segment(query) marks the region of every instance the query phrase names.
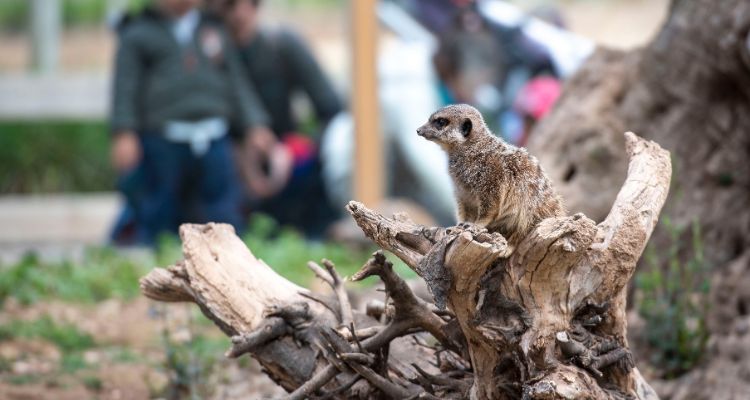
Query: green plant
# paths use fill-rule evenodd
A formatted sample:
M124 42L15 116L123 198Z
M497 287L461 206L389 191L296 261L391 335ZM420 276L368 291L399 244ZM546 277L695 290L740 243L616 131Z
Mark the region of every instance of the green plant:
M7 380L10 384L15 385L25 385L37 383L44 378L40 375L28 374L23 374L21 375L14 375L10 376Z
M0 193L39 193L62 192L84 192L112 190L115 182L115 174L109 163L109 138L104 121L1 121L0 126Z
M88 366L84 357L81 352L67 352L62 354L62 358L60 363L62 371L64 371L67 373L73 373L79 370L84 369Z
M109 359L116 363L130 364L134 363L143 362L144 360L141 355L126 347L116 347L108 349Z
M80 261L68 260L57 262L44 262L34 255L28 255L15 264L0 268L0 305L7 297L13 297L23 304L31 304L41 300L53 298L65 301L91 303L110 298L131 299L139 294L138 279L149 270L150 260L139 260L132 257L126 257L111 248L90 249Z
M645 320L645 338L652 349L650 361L661 370L665 378L674 378L690 370L700 359L705 350L709 333L706 325L709 286L708 275L708 267L704 259L700 227L697 221L693 222L690 232L673 224L669 218L665 217L662 222L670 237L670 242L665 253L659 254L650 244L645 253L646 268L637 274L635 282L640 292L638 310Z
M102 381L99 377L92 375L87 375L82 377L82 381L85 386L89 389L94 391L98 391L102 390L103 386L103 382Z
M196 332L191 321L187 327L191 337L186 341L180 342L173 339L166 325L162 332L162 341L165 353L164 367L167 372L169 382L165 390L164 396L168 399L198 399L210 397L213 389L209 383L209 378L213 372L220 355L230 346L227 337L213 338L194 333Z
M0 27L6 31L17 31L22 29L26 24L29 7L29 0L5 0L0 2Z
M45 316L38 319L30 321L20 320L12 320L7 324L0 326L0 341L15 338L35 338L42 339L56 345L63 353L76 352L92 348L95 344L94 339L88 334L79 330L76 326L69 324L62 324L54 322L49 316Z
M308 261L320 262L321 259L326 258L334 262L339 273L344 276L351 275L359 269L369 257L374 248L353 248L340 243L330 242L310 242L293 229L278 226L272 218L262 215L253 215L247 232L243 237L244 242L250 248L254 255L265 262L281 275L294 282L303 285L309 283L315 276L305 267ZM397 272L403 277L412 277L416 275L398 259L392 260Z
M0 265L0 305L10 296L26 305L50 299L81 303L93 303L112 298L128 300L140 295L138 279L149 272L154 265L169 265L182 258L180 242L173 236L165 236L160 239L158 248L153 254L137 257L108 247L90 248L80 260L43 261L35 255L31 254L10 265ZM323 257L333 261L342 275L352 275L365 261L373 249L359 249L332 242L310 242L292 229L279 227L271 218L258 215L253 217L247 233L243 239L257 257L264 261L281 275L297 283L305 285L315 277L307 268L306 263L311 260L319 262ZM398 272L403 276L414 276L413 272L398 260L394 260Z
M0 326L0 342L16 338L39 339L52 343L60 349L62 356L60 363L62 370L70 373L86 367L87 365L82 354L84 350L93 348L96 344L92 336L79 330L75 325L64 323L57 323L48 316L44 316L38 319L29 321L21 320L13 320L6 324Z
M106 1L98 0L64 0L62 4L62 9L63 23L68 26L73 25L95 25L93 24L103 23L106 12Z
M110 0L61 0L61 4L62 22L67 26L96 25L104 22L107 10L107 2ZM13 31L19 31L28 27L29 15L31 9L30 0L2 0L0 3L0 30ZM136 11L144 7L150 0L128 0L125 6L126 10L131 11Z

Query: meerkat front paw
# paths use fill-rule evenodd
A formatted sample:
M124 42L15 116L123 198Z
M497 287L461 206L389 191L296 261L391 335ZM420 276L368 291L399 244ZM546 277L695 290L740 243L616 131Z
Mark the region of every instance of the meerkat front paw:
M487 228L481 225L477 224L473 222L469 222L465 221L466 222L460 222L457 226L458 228L468 232L475 236L477 236L483 233L487 233L488 232Z
M456 227L464 230L468 230L473 223L464 221L465 222L459 222L456 226Z

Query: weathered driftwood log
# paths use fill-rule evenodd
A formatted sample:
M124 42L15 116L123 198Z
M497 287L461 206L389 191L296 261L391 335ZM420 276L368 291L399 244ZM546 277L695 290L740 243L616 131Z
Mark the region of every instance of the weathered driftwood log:
M371 328L377 324L377 320L357 312L352 313L347 300L321 298L279 276L261 260L255 258L229 225L212 223L205 225L184 224L180 230L184 259L167 269L157 268L141 279L141 291L149 298L165 302L192 301L226 334L232 337L233 347L227 351L227 356L234 358L249 352L258 360L272 379L289 392L297 390L290 398L309 398L324 385L331 392L342 390L341 398L346 398L355 374L346 367L332 365L320 347L323 339L320 332L322 327L337 327L351 324L359 329ZM385 344L390 344L395 351L388 361L391 371L412 379L419 374L411 368L412 363L432 373L440 372L429 363L433 352L400 337L420 324L411 323L404 325L395 325L381 335L368 338L373 351ZM311 266L314 272L336 289L343 283L331 263L324 261L328 272L317 266ZM371 391L359 387L359 392L367 396ZM339 295L346 296L339 290L335 290ZM343 312L338 306L344 304Z
M633 364L626 339L625 302L626 285L654 227L668 191L671 172L669 154L655 144L627 132L626 141L630 162L628 176L607 218L600 225L582 215L543 220L511 255L502 236L468 226L428 228L415 224L405 216L386 218L353 201L347 208L369 239L399 257L426 280L438 307L418 299L392 269L382 252L376 253L352 279L378 275L386 286L387 300L368 316L350 310L335 267L311 265L312 270L333 288L335 298L322 298L284 280L251 254L226 225L185 225L181 230L186 260L166 270L156 269L140 281L145 295L161 301L194 301L226 333L233 336L232 357L249 352L263 364L270 376L291 393L290 398L325 397L447 398L610 399L630 398L647 399L657 398Z

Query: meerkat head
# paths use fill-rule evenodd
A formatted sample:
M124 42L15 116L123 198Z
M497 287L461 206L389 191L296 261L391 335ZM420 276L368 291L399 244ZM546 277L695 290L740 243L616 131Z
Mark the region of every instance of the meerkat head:
M427 123L417 129L417 134L425 138L438 144L446 150L449 150L459 145L466 143L471 142L479 136L487 134L487 129L483 118L477 109L471 106L463 104L448 105L438 110L431 115Z

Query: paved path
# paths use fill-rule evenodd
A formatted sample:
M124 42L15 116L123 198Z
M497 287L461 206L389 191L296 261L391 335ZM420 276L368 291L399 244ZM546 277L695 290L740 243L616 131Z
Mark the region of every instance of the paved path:
M67 255L80 253L85 246L104 244L120 205L120 197L115 193L98 193L94 194L71 194L36 196L0 196L0 262L8 262L16 259L31 250L36 250L44 257L57 258Z
M33 119L46 118L101 119L106 115L108 102L109 79L105 73L87 74L80 73L51 76L37 76L25 74L0 74L0 119Z

